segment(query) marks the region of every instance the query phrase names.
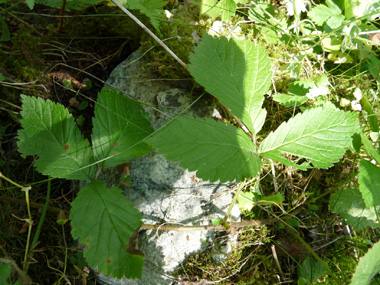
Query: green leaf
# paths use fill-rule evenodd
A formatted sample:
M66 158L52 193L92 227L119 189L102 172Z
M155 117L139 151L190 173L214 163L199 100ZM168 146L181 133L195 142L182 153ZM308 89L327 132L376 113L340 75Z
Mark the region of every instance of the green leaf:
M287 94L279 93L273 96L273 100L280 103L281 104L288 108L301 105L306 102L307 102L309 98L305 96L309 91L309 90L315 86L313 81L305 80L301 80L299 81L295 81L289 84L288 90L287 90L289 94Z
M370 227L375 228L379 226L377 222L377 217L376 208L378 211L378 207L374 208L367 208L360 192L358 189L347 189L336 192L332 195L329 202L329 207L330 211L340 214L341 218L346 221L347 224L351 226L357 231L361 231L366 229Z
M12 272L12 268L10 264L6 264L0 261L0 284L9 284L7 280L11 277L10 276Z
M380 155L376 149L374 147L369 139L363 134L360 135L360 136L362 140L366 150L369 155L379 164L380 164Z
M284 196L280 193L274 195L268 196L264 196L257 193L249 192L243 192L245 193L241 193L237 200L239 204L239 208L242 210L250 211L253 207L255 203L259 204L260 205L268 205L281 204L284 200Z
M196 1L192 2L199 5L200 7L200 14L205 14L209 16L210 17L215 18L220 15L221 15L221 20L226 22L230 20L230 19L235 13L237 6L234 0L201 0L200 2Z
M380 205L380 168L367 161L362 159L360 163L359 170L359 183L360 187L359 189L362 194L364 200L367 207L371 207L375 206Z
M275 132L271 132L267 138L261 143L258 153L264 157L297 167L301 169L305 169L305 167L296 165L284 159L283 154L289 154L305 158L312 163L317 168L327 168L331 166L341 158L351 143L351 137L358 128L357 113L349 112L345 112L336 108L331 104L310 109L298 114L287 122L283 123Z
M308 101L308 98L305 96L300 95L290 94L277 93L277 94L273 96L273 100L288 108L300 106L301 105Z
M163 20L163 7L169 2L162 0L119 0L118 2L122 5L129 9L138 10L149 18L152 25L156 30L159 30L159 25L161 20Z
M253 208L254 204L254 196L255 194L251 192L244 192L246 193L241 193L237 199L239 208L242 211L249 211Z
M197 176L205 180L213 181L220 180L221 182L237 180L237 182L249 177L254 177L259 173L261 165L261 159L255 152L255 146L244 132L229 124L225 125L212 119L203 119L184 116L170 122L169 124L147 139L147 141L165 155L167 159L174 161L178 161L181 166L192 171L197 170Z
M326 273L326 269L317 261L314 261L311 257L307 257L303 262L303 263L298 266L298 275L299 277L308 281L309 282L305 284L312 284L312 282L316 281Z
M136 210L131 202L127 201L121 190L117 187L107 188L104 181L96 180L82 188L72 205L70 217L72 228L72 235L74 239L79 239L80 243L85 245L85 250L84 255L89 265L93 268L97 266L99 271L107 275L113 275L113 277L120 278L124 275L128 278L141 278L143 263L142 256L131 254L127 252L126 248L133 233L141 224L141 214Z
M371 279L378 273L380 272L380 242L377 242L372 248L368 250L364 257L360 258L359 262L351 281L351 284L356 285L365 285L370 284Z
M97 103L95 107L95 118L92 120L94 125L92 139L95 159L100 162L100 166L110 167L127 162L131 159L140 157L152 150L143 140L153 132L149 121L146 119L144 110L138 102L128 98L115 90L103 88L99 94Z
M1 33L0 41L6 41L10 40L10 33L7 25L2 16L0 14L0 22L2 34Z
M26 0L26 2L30 10L33 10L35 3L35 1L33 0Z
M228 40L225 38L215 39L205 33L201 43L194 49L194 53L190 55L190 61L189 70L198 83L205 87L206 91L222 101L220 102L230 109L234 115L241 119L252 133L258 133L264 122L266 114L265 110L261 108L264 99L263 95L267 92L271 82L272 72L270 71L271 65L267 54L264 49L247 40L240 41L232 39Z
M249 9L248 16L249 19L256 22L256 23L271 24L271 16L274 17L274 8L272 4L264 3L257 3L252 5L251 5Z
M316 24L322 26L325 22L329 22L335 27L329 26L333 29L340 26L341 25L340 23L337 27L336 25L340 22L339 21L343 22L345 16L341 15L341 11L338 6L331 1L326 1L326 2L328 6L321 4L322 5L317 5L311 9L311 10L308 14L308 15L312 21Z
M35 98L21 95L23 112L21 110L22 119L20 120L22 128L18 133L18 143L19 151L23 157L30 155L38 155L35 165L38 171L45 175L50 175L55 178L78 179L93 179L95 171L94 160L92 152L88 141L84 139L76 125L72 116L62 105L56 104L49 100L44 101L40 98Z

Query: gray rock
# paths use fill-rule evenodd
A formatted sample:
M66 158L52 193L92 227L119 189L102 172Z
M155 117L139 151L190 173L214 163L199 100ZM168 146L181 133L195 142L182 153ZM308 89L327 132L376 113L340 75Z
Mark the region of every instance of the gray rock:
M213 218L223 218L232 200L230 183L212 183L196 178L196 172L191 172L180 167L177 163L166 160L163 155L155 151L139 159L131 160L130 169L131 187L123 189L128 200L134 203L143 216L143 223L148 224L163 225L167 224L184 225L210 225ZM152 121L153 129L158 129L176 114L186 111L186 113L205 117L210 117L216 111L211 104L202 103L195 107L191 105L190 89L183 82L160 80L153 80L157 76L144 70L144 61L141 53L136 52L114 69L108 81L109 85L140 101L157 106L143 105ZM138 246L145 253L143 275L142 280L128 280L124 278L120 280L99 275L99 279L106 284L176 284L175 279L169 275L179 267L184 260L190 255L204 251L215 238L215 233L211 231L172 231L140 230ZM114 183L118 180L116 173L113 169L107 169L103 174L107 183ZM230 218L235 221L239 220L240 212L236 205Z

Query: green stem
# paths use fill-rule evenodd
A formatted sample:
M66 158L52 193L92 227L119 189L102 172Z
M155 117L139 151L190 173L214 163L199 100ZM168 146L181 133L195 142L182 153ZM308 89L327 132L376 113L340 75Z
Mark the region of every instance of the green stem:
M246 178L244 181L239 184L239 187L236 192L232 202L224 218L221 223L223 225L225 225L228 218L231 212L233 207L235 204L246 181Z
M288 230L293 234L293 236L297 238L303 245L312 255L325 269L330 276L339 284L339 282L329 267L318 255L309 245L308 243L303 240L303 239L295 229L286 223L283 223Z
M38 241L41 230L48 207L50 197L51 187L51 180L48 180L48 185L47 189L46 200L44 206L36 231L31 245L31 249L33 250ZM29 263L26 267L25 271L27 274L27 272L29 268ZM30 256L33 256L33 251L31 251Z

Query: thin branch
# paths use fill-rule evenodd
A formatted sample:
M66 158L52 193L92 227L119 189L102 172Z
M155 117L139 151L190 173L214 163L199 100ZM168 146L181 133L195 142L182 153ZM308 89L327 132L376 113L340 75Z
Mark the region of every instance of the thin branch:
M184 68L188 71L188 66L166 45L165 45L161 39L160 39L148 28L138 19L123 6L116 0L110 0L117 6L134 21L150 35L158 44L162 47Z

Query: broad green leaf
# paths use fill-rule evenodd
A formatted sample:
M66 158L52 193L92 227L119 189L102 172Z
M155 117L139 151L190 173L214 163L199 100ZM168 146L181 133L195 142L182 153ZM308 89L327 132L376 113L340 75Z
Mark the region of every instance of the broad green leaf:
M95 171L94 160L92 152L88 141L84 139L78 128L75 124L74 119L70 113L62 105L51 102L53 101L21 95L23 112L21 110L22 119L20 120L22 128L18 133L18 145L19 151L23 157L30 155L38 155L35 165L38 171L45 175L50 175L55 178L78 179L93 179Z
M302 279L307 280L307 284L313 284L314 281L316 281L326 273L326 269L317 261L313 260L312 258L308 256L303 262L303 263L298 266L298 274L299 278L304 278Z
M199 5L200 7L200 14L205 14L209 16L210 17L215 18L220 15L221 15L221 20L226 22L230 20L230 19L235 13L237 6L234 0L202 0L200 1L193 1L193 3Z
M192 171L197 170L197 176L205 180L213 181L220 180L221 182L237 180L237 182L249 177L254 177L259 173L261 165L261 159L255 152L255 146L244 132L229 124L225 125L212 119L204 119L185 116L175 119L152 136L146 141L156 148L162 153L165 154L167 159L174 161L178 161L181 166Z
M351 226L357 231L361 231L366 229L370 227L374 228L378 228L376 209L378 210L378 207L374 208L367 208L360 192L358 189L347 189L336 192L332 195L329 202L329 207L330 211L340 214L341 218L346 221L347 224Z
M380 273L380 242L377 242L373 247L369 249L367 253L360 259L357 267L351 281L351 285L365 285L370 284L371 279L377 274Z
M275 132L271 132L267 138L261 143L258 153L267 158L291 165L284 159L283 154L289 154L304 158L311 162L315 168L327 168L331 166L341 158L350 144L354 133L358 128L357 113L349 112L345 112L336 108L331 104L323 106L309 109L304 112L298 114L287 122L281 124ZM303 166L297 166L301 169L305 169Z
M163 7L168 3L167 1L159 0L119 0L118 2L122 5L129 9L131 9L138 10L149 18L152 25L156 30L159 30L159 25L161 20L163 20Z
M93 268L97 266L99 271L107 275L113 275L113 277L120 278L124 275L128 278L141 278L143 263L142 256L131 254L125 249L133 233L141 224L141 214L136 210L131 202L127 201L121 190L117 187L107 188L104 181L100 180L96 180L81 189L72 206L70 217L72 228L72 235L74 239L79 239L80 243L85 245L85 250L84 255L89 265Z
M371 207L375 206L380 205L380 168L367 161L362 159L360 163L359 170L359 183L360 187L359 189L362 194L364 200L367 207Z
M95 109L95 118L92 120L94 125L92 139L94 154L96 160L102 166L109 167L130 161L130 159L137 158L151 151L151 148L142 140L153 132L149 121L146 119L144 110L139 103L122 95L122 94L113 89L109 89L103 88L98 95L98 100Z
M205 33L201 43L194 49L194 53L190 55L190 61L189 70L198 83L205 87L206 91L222 101L220 102L230 109L234 115L241 119L251 132L258 133L264 122L266 114L265 110L261 108L264 99L263 95L267 92L271 82L271 78L272 74L270 70L271 66L268 56L264 49L247 40L240 41L232 39L228 40L225 38L215 39Z
M380 155L378 151L376 150L372 144L372 142L363 134L360 135L366 150L369 155L379 164L380 164Z

